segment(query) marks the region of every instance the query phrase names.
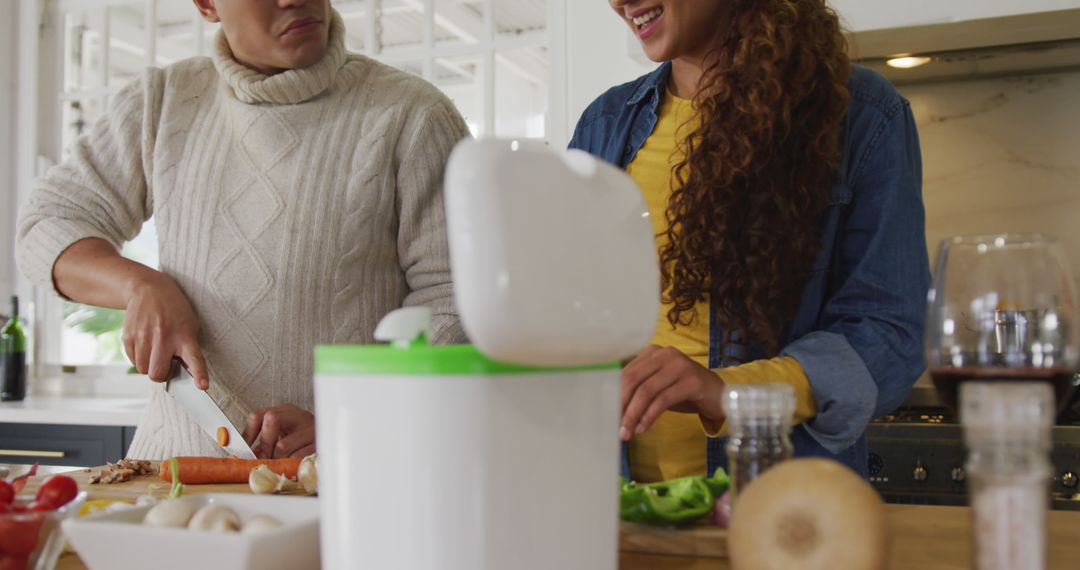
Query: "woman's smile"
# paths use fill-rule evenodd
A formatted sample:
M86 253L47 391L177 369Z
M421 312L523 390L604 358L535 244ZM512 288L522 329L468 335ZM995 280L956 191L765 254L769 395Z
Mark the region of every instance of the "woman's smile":
M643 41L652 35L661 23L664 12L662 7L658 6L651 8L647 8L630 15L629 18L634 25L638 37Z

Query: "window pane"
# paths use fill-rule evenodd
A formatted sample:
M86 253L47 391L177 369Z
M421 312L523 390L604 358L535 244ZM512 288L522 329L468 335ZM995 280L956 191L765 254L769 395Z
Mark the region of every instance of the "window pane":
M383 50L390 50L410 48L423 48L424 27L423 0L382 0L382 16L377 27L380 33L380 40Z
M544 128L548 97L548 66L547 51L542 47L537 47L497 52L495 70L495 135L499 137L516 137L543 138L545 134Z
M66 90L91 89L101 87L100 74L96 72L100 65L100 53L101 39L100 32L91 29L86 12L82 11L67 13L63 18L64 26L64 45L63 49L65 65L64 74L64 86ZM100 18L97 26L100 30Z
M454 102L474 137L479 135L481 125L484 115L484 100L482 91L481 60L480 56L436 57L433 67L433 83Z
M64 302L62 307L63 317L63 328L61 338L61 365L76 365L126 363L127 359L123 347L122 339L123 311L106 309L68 302Z
M479 44L486 36L484 14L485 6L484 1L466 2L459 0L435 0L435 38L437 46L442 47Z
M212 39L220 24L204 22L191 2L176 2L169 0L158 0L157 5L157 23L155 53L157 66L165 66L187 58L202 55L209 56L212 52ZM144 23L139 28L145 33Z
M77 138L89 130L90 126L101 116L104 111L106 96L71 100L63 102L58 108L61 112L63 133L62 134L62 159L66 159L70 154L71 146Z
M137 0L113 5L105 9L88 10L88 13L106 11L109 23L108 30L109 34L108 85L119 88L135 80L146 66L146 38L144 17L145 3Z
M332 4L342 17L346 30L345 46L347 50L354 52L363 52L368 48L365 44L369 4L370 0L333 0Z
M73 365L128 363L122 342L123 311L90 306L64 301L62 308L63 323L61 337L61 364ZM153 218L145 223L139 236L124 245L122 255L154 268L158 267L157 236Z
M146 1L132 0L68 12L64 16L65 29L64 44L64 87L67 94L56 108L61 114L63 160L69 156L71 145L106 111L109 95L141 74L147 63L147 40ZM121 342L123 311L104 309L68 302L60 302L51 325L56 332L48 335L52 342L59 341L59 363L74 365L127 363ZM153 47L156 65L164 66L208 50L216 26L196 21L197 12L190 3L160 2L156 3L157 15ZM152 218L135 239L123 246L122 255L153 267L158 267L157 236Z
M546 0L495 0L495 19L498 36L514 36L524 34L529 32L544 31L546 23L547 4Z

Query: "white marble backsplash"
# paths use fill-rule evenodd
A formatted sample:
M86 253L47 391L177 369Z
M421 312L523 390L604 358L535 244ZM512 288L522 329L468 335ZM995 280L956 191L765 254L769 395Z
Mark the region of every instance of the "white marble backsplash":
M901 91L911 102L920 133L924 166L924 197L927 213L927 239L932 261L940 240L950 235L1007 232L1039 232L1057 235L1066 249L1075 275L1080 278L1080 72L902 86Z
M1037 232L1055 235L1061 240L1071 264L1074 277L1080 284L1080 71L1060 73L901 86L900 90L910 100L918 125L922 148L928 246L933 264L940 240L952 235L1009 232ZM925 374L918 384L931 385Z

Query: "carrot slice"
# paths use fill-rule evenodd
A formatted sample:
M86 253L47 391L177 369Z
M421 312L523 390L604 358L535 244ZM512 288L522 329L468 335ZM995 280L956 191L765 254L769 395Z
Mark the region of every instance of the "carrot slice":
M223 447L227 447L229 443L230 438L228 430L225 426L219 426L216 431L216 439L219 446Z
M266 459L245 460L247 459L190 456L175 457L178 467L180 482L186 484L211 484L246 483L251 470L260 465L266 465L273 471L290 478L296 478L302 458ZM160 462L159 476L162 480L172 481L170 460Z

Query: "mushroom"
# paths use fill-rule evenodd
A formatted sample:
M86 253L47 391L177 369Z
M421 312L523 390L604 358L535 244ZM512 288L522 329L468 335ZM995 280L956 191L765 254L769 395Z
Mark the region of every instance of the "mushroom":
M183 528L189 523L196 511L196 507L190 501L176 500L166 500L155 504L146 514L143 521L146 525L158 527Z
M188 525L188 529L226 533L238 532L241 526L239 518L234 511L221 505L215 504L208 504L197 511L191 519Z
M241 532L243 534L258 534L275 530L283 526L279 520L269 515L258 515L251 518L244 526Z

